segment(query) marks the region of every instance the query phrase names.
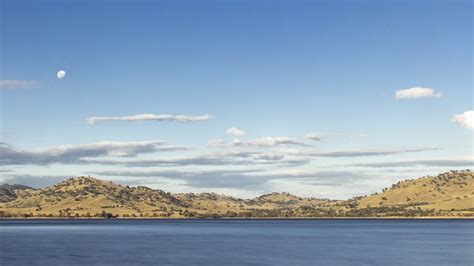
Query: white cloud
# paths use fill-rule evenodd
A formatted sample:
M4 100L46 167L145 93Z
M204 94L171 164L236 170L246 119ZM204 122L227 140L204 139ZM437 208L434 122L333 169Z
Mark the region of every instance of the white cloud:
M474 111L470 110L472 111L467 111L462 114L460 114L452 116L452 121L454 121L460 124L464 127L471 128L469 129L474 130Z
M72 152L87 151L85 152L94 151L99 151L105 153L106 155L120 157L127 157L134 156L142 152L149 152L158 150L158 146L160 146L166 143L165 141L141 141L127 142L105 141L100 142L87 144L69 145L62 145L48 151L51 154L63 154Z
M25 151L16 149L5 143L0 143L0 165L45 165L54 163L75 164L85 163L84 158L91 158L107 156L118 157L133 157L142 153L150 153L158 151L171 151L187 149L183 147L165 145L167 142L158 140L159 141L143 141L127 142L103 141L94 143L73 145L63 145L46 149Z
M264 137L262 138L255 139L248 141L242 141L239 139L234 139L233 144L233 145L238 146L247 146L268 147L280 145L306 146L311 146L299 140L294 138L284 137Z
M258 146L266 146L285 145L307 146L306 145L306 144L297 139L286 137L265 137L263 138L256 139L249 142L251 143Z
M413 88L404 89L396 91L395 94L396 99L405 99L426 98L431 98L435 97L436 98L441 97L442 94L438 92L435 92L434 89L430 88L416 87L411 87Z
M287 158L285 154L254 151L239 151L232 150L228 151L208 154L202 154L187 156L146 159L136 160L97 160L85 159L80 161L83 163L105 165L112 165L132 167L150 167L173 166L189 166L193 165L208 166L219 166L242 165L268 165L272 164L287 165L300 165L308 163L307 158Z
M213 147L217 147L228 146L228 142L224 141L226 140L220 139L216 139L208 141L208 146Z
M284 153L295 156L318 157L345 158L343 157L361 157L374 156L391 155L407 153L413 153L438 150L440 149L437 147L422 147L418 148L394 149L373 149L369 148L361 149L343 149L337 150L315 151L289 150Z
M376 162L364 163L344 165L343 166L353 167L352 166L358 167L379 168L408 167L412 168L417 166L428 167L447 167L451 168L458 167L470 167L474 166L474 158L463 158L459 159L445 158L439 159L417 160L394 161L384 162Z
M236 137L241 137L245 135L247 133L243 130L239 129L235 127L232 127L226 130L226 134Z
M240 139L236 138L232 141L232 144L237 146L241 145L242 141Z
M210 115L191 116L187 115L177 115L163 114L159 115L153 114L137 114L139 115L123 116L119 117L111 116L107 116L91 117L86 119L89 124L94 124L98 122L115 121L126 121L130 122L141 121L162 121L185 122L191 122L204 121L208 120L213 117Z
M18 88L23 88L32 87L36 86L38 82L36 81L18 80L0 80L0 88L9 88L13 89Z
M301 178L296 177L288 178L281 178L269 180L265 185L267 186L269 191L274 191L287 192L302 197L328 198L331 199L348 199L357 196L368 194L368 192L380 190L383 186L374 185L374 177L365 175L366 174L342 173L342 175L346 175L347 178L342 180L336 178L331 184L331 177Z

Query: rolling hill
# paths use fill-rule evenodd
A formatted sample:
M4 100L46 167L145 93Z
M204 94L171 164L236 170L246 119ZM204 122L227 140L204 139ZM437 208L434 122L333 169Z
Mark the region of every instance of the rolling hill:
M15 200L18 196L22 195L26 195L27 192L35 189L32 188L27 186L21 185L15 185L3 184L1 185L0 186L0 203L7 202Z
M186 193L174 194L141 186L132 187L83 176L68 179L56 185L40 189L34 189L20 185L1 185L0 190L0 217L67 217L88 218L92 217L145 218L228 218L232 217L275 218L359 217L474 217L474 173L468 169L463 171L452 171L433 176L429 176L416 179L401 181L379 193L347 200L334 200L298 197L287 193L275 193L264 195L251 199L241 199L213 193Z

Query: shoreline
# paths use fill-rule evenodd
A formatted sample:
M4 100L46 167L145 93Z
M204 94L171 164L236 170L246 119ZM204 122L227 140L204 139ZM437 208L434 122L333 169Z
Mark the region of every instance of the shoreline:
M211 218L159 218L147 217L125 218L109 218L97 217L83 218L51 217L30 217L26 218L16 217L0 218L0 221L5 220L64 220L68 221L75 220L79 221L80 220L120 220L125 221L130 220L146 220L169 221L203 221L205 220L210 221L214 221L245 220L249 220L256 221L260 220L264 221L279 220L283 221L288 220L474 220L474 217L463 217L455 216L451 217L441 216L436 217L305 217L283 218L279 217L255 218L248 217L244 218L233 217Z

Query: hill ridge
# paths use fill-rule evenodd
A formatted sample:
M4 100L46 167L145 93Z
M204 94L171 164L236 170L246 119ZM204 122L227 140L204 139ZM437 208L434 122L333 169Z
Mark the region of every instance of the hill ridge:
M255 217L259 218L280 217L298 218L319 217L474 217L474 173L469 170L443 172L436 176L426 176L419 178L402 180L378 193L344 200L335 200L299 197L286 192L273 192L250 199L241 199L215 193L171 193L142 186L130 186L118 184L88 176L72 177L52 186L36 189L20 185L0 185L0 217L118 217L122 218L135 217L177 218L236 217Z

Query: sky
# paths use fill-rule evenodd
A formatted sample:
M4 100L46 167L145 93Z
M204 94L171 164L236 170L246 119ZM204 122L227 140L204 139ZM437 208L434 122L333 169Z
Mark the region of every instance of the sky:
M266 193L286 191L301 196L343 199L375 192L398 181L458 169L474 169L473 57L472 1L341 1L24 1L0 0L0 183L19 183L36 187L43 187L74 176L87 175L128 185L143 185L172 192L213 192L248 198ZM59 79L57 72L64 70L65 76Z

